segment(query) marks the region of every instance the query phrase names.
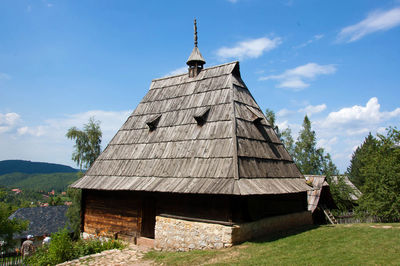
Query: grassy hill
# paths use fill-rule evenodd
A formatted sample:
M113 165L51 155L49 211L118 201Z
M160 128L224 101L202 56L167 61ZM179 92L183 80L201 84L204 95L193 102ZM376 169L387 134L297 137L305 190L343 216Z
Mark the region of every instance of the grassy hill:
M78 170L71 167L65 165L49 163L39 162L34 162L22 160L4 160L0 162L0 175L17 172L22 173L34 174L43 173L41 174L48 173L76 173Z
M170 252L150 251L145 257L163 265L197 265L201 264L220 265L400 265L400 223L396 224L360 224L312 227L305 227L299 230L278 234L256 241L248 242L226 249L221 250L181 252Z
M40 174L14 173L0 175L0 185L11 188L19 188L24 190L45 191L50 191L53 189L58 192L65 191L68 185L78 179L78 175L77 171L72 173L62 173Z

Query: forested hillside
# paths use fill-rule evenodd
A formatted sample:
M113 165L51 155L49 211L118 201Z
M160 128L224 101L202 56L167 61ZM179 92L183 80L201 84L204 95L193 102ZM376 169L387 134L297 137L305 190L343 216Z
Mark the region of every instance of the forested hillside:
M68 185L78 179L78 175L77 171L72 173L61 173L39 174L15 173L0 175L0 185L5 186L11 188L18 188L23 190L44 191L46 192L54 189L57 192L65 191Z
M22 173L32 174L59 173L73 173L78 171L78 170L68 166L59 164L48 163L40 162L36 162L21 160L4 160L0 162L0 175L17 172Z

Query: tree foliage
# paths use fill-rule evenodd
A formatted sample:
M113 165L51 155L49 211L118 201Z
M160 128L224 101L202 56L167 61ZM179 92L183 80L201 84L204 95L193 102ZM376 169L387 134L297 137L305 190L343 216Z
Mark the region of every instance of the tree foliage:
M378 217L382 222L400 221L400 131L396 128L388 128L386 136L378 134L374 148L369 149L357 171L359 172L358 178L364 182L361 188L363 193L359 201L358 213L366 213ZM352 166L350 168L356 168Z
M293 155L294 149L294 141L291 134L291 129L287 128L282 131L281 132L279 128L276 124L276 116L273 110L267 108L265 112L266 119L269 124L274 130L279 139L280 139L289 153L289 154Z
M11 215L10 209L5 203L4 205L1 201L0 208L0 241L4 241L4 242L0 247L0 253L3 252L7 251L8 249L13 247L15 241L13 239L13 234L19 232L21 232L27 228L27 223L26 221L22 221L15 219L11 219L13 220L8 219L9 215Z
M73 153L72 158L82 170L82 167L89 168L100 154L101 152L101 142L102 134L99 121L95 121L94 118L90 118L88 123L84 125L84 131L78 130L75 126L69 129L66 135L69 139L75 139L75 149ZM74 230L74 237L79 237L81 219L80 215L81 207L81 195L82 193L80 189L69 188L67 191L67 195L72 199L72 203L68 209L67 214L69 225ZM78 173L79 177L81 177L83 173Z
M84 129L80 130L75 127L69 129L66 135L69 139L75 140L74 151L72 155L72 160L76 162L78 166L82 169L82 167L86 169L92 165L96 158L100 155L101 149L101 144L102 134L99 121L95 121L93 117L90 118L88 123L84 125Z
M361 190L365 182L365 177L361 173L361 169L366 166L369 162L369 158L370 154L374 152L378 145L378 141L370 132L362 144L353 152L349 167L347 169L347 174L352 183L356 185Z
M327 181L329 184L330 191L336 205L338 209L333 211L334 214L337 215L343 212L345 212L349 210L352 210L354 206L352 197L355 193L352 188L348 185L346 183L343 175L329 176L328 174L327 179Z
M293 150L293 157L295 162L299 169L303 174L316 175L324 175L328 176L337 175L339 172L337 168L333 162L329 153L325 154L324 148L317 148L316 143L316 133L312 130L311 126L311 122L306 114L304 118L302 128L296 141Z

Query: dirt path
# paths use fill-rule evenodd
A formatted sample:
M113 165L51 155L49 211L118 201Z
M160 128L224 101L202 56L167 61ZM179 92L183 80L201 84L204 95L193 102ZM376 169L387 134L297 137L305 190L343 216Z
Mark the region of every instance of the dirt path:
M68 266L72 265L76 266L81 265L127 265L155 265L150 261L145 261L142 259L144 255L150 249L145 247L129 244L125 249L121 250L116 249L104 251L100 253L90 255L77 259L59 264L57 265L68 265Z

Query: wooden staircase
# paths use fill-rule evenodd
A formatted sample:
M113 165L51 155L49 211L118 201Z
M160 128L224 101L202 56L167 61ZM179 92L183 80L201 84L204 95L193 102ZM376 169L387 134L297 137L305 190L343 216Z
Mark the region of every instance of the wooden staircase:
M338 224L338 223L334 216L330 211L324 204L322 207L322 208L324 212L325 215L331 224Z

